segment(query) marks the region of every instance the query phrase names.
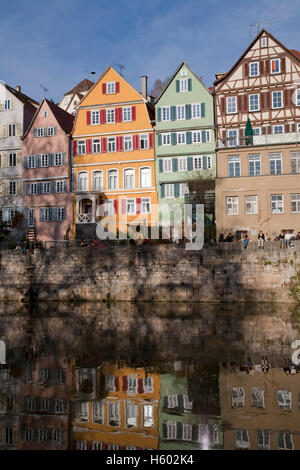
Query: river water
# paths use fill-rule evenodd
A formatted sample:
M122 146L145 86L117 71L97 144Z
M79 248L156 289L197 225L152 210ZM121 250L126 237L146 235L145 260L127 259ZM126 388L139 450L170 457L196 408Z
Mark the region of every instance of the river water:
M0 449L35 450L69 449L88 450L159 449L170 450L235 449L300 449L300 374L296 366L294 374L291 356L297 366L297 346L295 342L300 339L300 308L266 304L230 304L219 305L195 303L124 303L110 304L89 302L82 304L45 303L34 305L7 303L1 305L0 340L0 415ZM262 358L266 359L266 371L261 370Z

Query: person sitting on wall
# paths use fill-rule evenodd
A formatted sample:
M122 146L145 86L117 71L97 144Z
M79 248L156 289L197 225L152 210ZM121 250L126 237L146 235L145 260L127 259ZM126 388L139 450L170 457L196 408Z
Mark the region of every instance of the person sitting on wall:
M280 249L285 248L285 233L284 235L283 231L281 231L278 238L279 238L280 242Z
M225 239L225 242L233 242L234 238L233 234L232 234L230 231Z
M245 251L247 247L249 242L249 238L247 232L244 232L243 237L243 244Z
M219 244L221 242L224 242L224 231L220 233L218 240Z
M300 233L299 230L295 238L296 240L300 240Z
M264 249L265 236L263 232L261 230L258 235L258 248L260 249Z
M136 245L142 245L143 243L143 236L141 232L140 233L140 228L139 224L136 228L136 232L138 232L138 235L136 240L135 241Z

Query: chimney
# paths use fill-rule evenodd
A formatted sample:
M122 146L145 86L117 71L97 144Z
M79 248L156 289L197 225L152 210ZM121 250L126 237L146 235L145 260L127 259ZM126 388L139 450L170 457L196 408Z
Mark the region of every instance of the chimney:
M19 92L21 92L21 86L16 86L16 90Z
M141 78L142 92L143 97L147 100L147 78L149 78L145 75L144 74Z

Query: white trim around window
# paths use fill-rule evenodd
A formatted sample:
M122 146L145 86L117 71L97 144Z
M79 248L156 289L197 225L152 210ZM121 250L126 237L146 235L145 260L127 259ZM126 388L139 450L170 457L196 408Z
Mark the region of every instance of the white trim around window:
M106 172L107 174L107 188L109 191L112 190L119 189L119 173L117 168L111 168ZM117 176L116 183L115 187L110 187L109 182L110 173L114 171L116 171L117 174L115 175Z
M135 189L135 168L129 167L123 169L123 188L126 189ZM130 180L132 179L132 184L128 185L126 183L126 178L129 177L130 175ZM126 175L125 173L127 172L128 174ZM133 175L133 178L131 178L132 177Z
M143 167L139 169L139 174L140 188L150 188L151 186L152 178L152 174L151 167ZM148 170L143 173L145 174L142 174L143 170Z

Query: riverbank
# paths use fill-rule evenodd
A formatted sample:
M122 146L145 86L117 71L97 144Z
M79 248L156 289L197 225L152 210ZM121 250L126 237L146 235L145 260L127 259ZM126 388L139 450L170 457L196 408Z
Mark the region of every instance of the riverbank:
M0 252L0 301L16 300L25 302L38 301L150 301L227 302L286 302L291 303L300 301L300 242L296 241L294 247L280 250L277 242L268 242L264 250L258 250L256 243L250 243L246 251L239 243L220 243L208 245L198 251L189 251L175 245L131 246L114 246L102 248L75 248L36 250L33 256L23 254L19 251L4 250Z

